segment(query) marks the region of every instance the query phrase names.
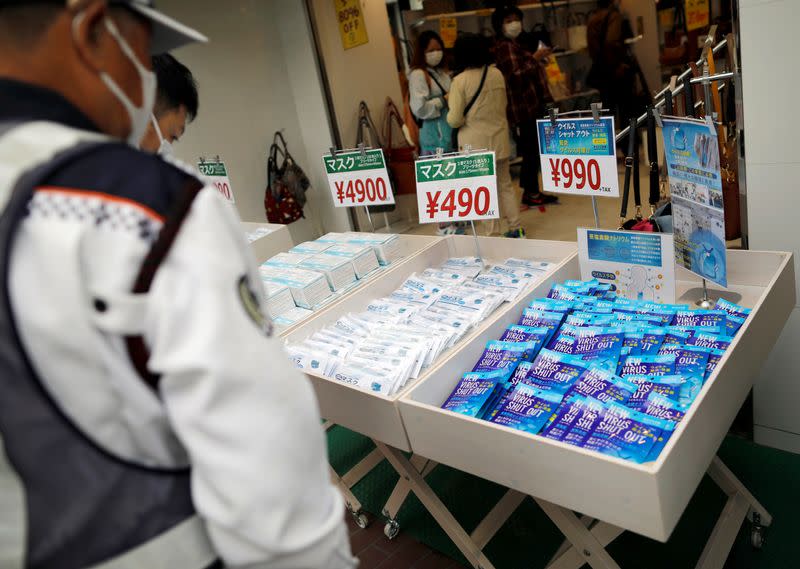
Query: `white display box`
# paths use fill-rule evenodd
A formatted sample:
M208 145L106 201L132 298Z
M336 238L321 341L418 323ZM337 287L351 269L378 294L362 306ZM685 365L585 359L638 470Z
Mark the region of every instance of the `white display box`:
M444 361L402 395L399 406L413 452L420 455L518 491L663 542L668 539L711 462L795 304L794 270L791 253L739 251L728 251L728 292L742 295L738 302L753 311L656 462L640 465L447 411L440 408L460 378L478 359L487 341L499 338L505 327L519 319L521 308L502 314L461 347L458 353ZM678 302L691 303L699 298L700 278L681 269L677 275ZM577 259L572 259L557 278L580 278ZM545 282L525 299L546 296L550 282ZM712 298L721 291L710 290Z
M307 373L315 389L323 417L332 422L407 452L411 449L397 404L399 399L410 389L425 379L429 373L437 368L436 362L430 370L392 397L375 395L313 373ZM451 236L437 239L433 244L382 272L374 279L344 299L321 310L311 319L284 334L283 338L290 343L299 342L348 313L364 311L371 300L392 294L414 272L420 273L427 268L439 266L449 257L475 256L475 242L473 237ZM547 289L553 283L568 278L577 271L576 244L565 242L484 238L479 239L481 251L485 261L498 262L513 256L553 262L554 266L544 279ZM440 361L458 357L462 348L471 344L470 339L483 334L492 323L510 312L522 312L521 300L503 305L442 357Z
M258 265L260 265L273 256L281 252L285 252L295 246L293 242L287 226L275 224L246 222L241 222L245 234L253 232L261 228L273 230L270 233L254 241L250 244Z

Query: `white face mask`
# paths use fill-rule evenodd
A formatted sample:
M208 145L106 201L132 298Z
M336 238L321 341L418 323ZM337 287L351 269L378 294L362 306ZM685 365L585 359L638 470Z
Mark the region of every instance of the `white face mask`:
M151 114L151 122L158 137L160 142L160 145L157 154L161 156L171 156L173 153L173 148L172 144L163 137L159 124L157 120L153 114Z
M442 50L438 50L434 51L426 52L425 56L426 64L431 67L436 67L440 64L442 60L444 55Z
M503 26L505 36L510 39L515 39L519 36L522 31L522 23L519 21L515 21L508 23Z
M155 101L157 88L157 79L155 73L147 69L139 60L130 46L111 19L106 18L104 22L109 33L117 42L124 55L129 59L139 73L142 91L142 107L136 107L128 96L106 72L100 72L100 78L128 112L131 124L131 131L127 139L129 145L138 148L147 128ZM73 23L73 34L75 34L78 26L84 14L82 13L77 15Z

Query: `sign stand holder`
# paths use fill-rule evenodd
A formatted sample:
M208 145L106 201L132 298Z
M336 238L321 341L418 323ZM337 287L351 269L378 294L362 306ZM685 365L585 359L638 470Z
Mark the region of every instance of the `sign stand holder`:
M609 112L611 110L602 108L602 102L591 103L589 110L578 110L560 113L555 105L548 105L548 117L554 129L556 128L558 118L579 117L590 114L595 122L599 122L601 112ZM599 211L596 196L592 196L591 199L595 224L595 229L600 229Z

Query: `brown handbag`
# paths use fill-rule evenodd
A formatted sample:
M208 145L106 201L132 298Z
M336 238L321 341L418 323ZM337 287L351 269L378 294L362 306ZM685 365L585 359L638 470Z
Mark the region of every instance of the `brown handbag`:
M416 186L415 169L414 164L417 157L416 148L408 142L403 134L403 121L402 116L391 98L387 97L384 112L383 131L384 151L389 169L392 175L396 194L416 194ZM393 126L397 126L400 134L401 143L396 147L393 143Z

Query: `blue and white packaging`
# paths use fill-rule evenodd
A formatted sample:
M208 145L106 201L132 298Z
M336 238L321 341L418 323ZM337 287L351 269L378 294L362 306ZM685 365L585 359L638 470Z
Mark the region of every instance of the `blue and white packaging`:
M637 385L628 381L605 369L592 366L582 374L578 380L567 393L565 400L575 396L591 397L605 403L612 401L624 404L629 400L638 389Z
M265 295L265 310L268 316L274 320L287 312L294 309L296 306L290 290L286 285L279 284L272 282L262 281Z
M706 368L706 372L704 377L704 381L707 381L708 379L715 370L720 361L725 354L724 350L715 349L711 348L710 351L708 363Z
M345 234L344 238L346 243L350 244L371 246L381 266L385 266L390 264L399 258L401 254L400 245L400 239L397 234L379 233L364 233L353 232Z
M681 404L677 401L661 393L654 391L650 391L644 405L641 410L644 413L659 418L679 423L685 415L687 407Z
M523 384L517 384L507 396L492 417L491 422L532 434L538 434L555 412L561 401L561 396L552 392L545 391Z
M610 326L616 322L616 320L612 314L602 314L582 312L574 312L566 317L565 324L567 325L579 327L598 326Z
M334 257L348 261L352 266L356 278L360 280L379 268L379 261L373 248L368 245L363 245L351 243L333 245L324 251L321 255Z
M687 310L685 311L677 311L670 325L679 326L688 326L715 327L725 328L726 314L723 310Z
M296 253L306 255L313 255L321 253L332 246L332 244L315 241L309 241L298 245L289 250L290 253Z
M752 309L740 306L724 299L719 299L715 305L715 309L725 311L727 314L746 319L751 313Z
M542 345L551 332L547 327L533 327L515 324L508 327L501 336L500 341L519 342L538 342Z
M532 327L546 327L550 332L547 343L561 325L564 315L558 312L547 312L528 308L523 311L523 314L517 324Z
M594 406L599 409L603 405L600 401L581 396L575 396L566 401L559 407L554 416L546 427L543 433L545 437L553 440L562 441L567 434L578 419L590 405Z
M628 356L625 361L620 374L623 377L634 375L659 376L671 375L675 373L675 364L677 356L673 354L666 354L664 355L640 356Z
M637 385L637 390L626 403L628 407L639 410L644 407L649 393L654 392L660 393L676 401L679 401L681 389L685 381L685 377L678 375L669 375L656 377L644 375L633 375L625 377L625 379Z
M275 255L266 261L260 266L264 267L293 268L297 268L306 260L311 257L311 255L287 252L282 252Z
M511 375L520 362L530 360L533 352L536 348L535 343L521 342L512 342L490 341L487 344L481 357L474 367L472 371L492 371L502 369L507 371L507 378Z
M605 412L605 406L602 402L589 398L584 398L584 404L580 413L574 421L569 429L561 439L565 443L577 446L583 446L595 428L603 419Z
M732 338L737 334L739 330L744 324L747 318L745 318L730 314L728 314L726 320L725 335Z
M677 345L681 346L685 345L688 340L691 336L689 332L673 327L665 327L666 334L662 346L673 345Z
M651 326L644 329L644 333L640 351L641 355L657 355L664 342L666 334L664 329Z
M485 411L486 404L490 399L499 383L504 382L505 374L501 371L492 371L490 372L469 372L464 374L449 397L443 404L441 408L472 417L481 417Z
M447 271L439 269L428 268L422 272L422 276L428 279L444 283L448 283L454 286L458 285L467 280L467 277L461 273L451 271Z
M588 363L577 357L542 349L531 364L521 364L510 380L510 384L523 383L545 390L564 395L584 373L588 367Z
M640 463L646 462L651 451L662 431L670 428L666 421L642 414L615 403L610 403L605 408L600 419L596 422L593 430L583 446L588 449L610 456Z
M294 269L262 266L260 270L262 281L288 286L296 305L301 308L310 309L318 305L333 294L326 278L323 274L313 271L298 268Z
M615 372L619 363L624 335L621 328L596 328L592 327L578 328L571 328L577 330L582 335L575 337L570 335L566 332L568 327L564 326L555 342L551 342L553 351L565 353L579 356L586 361Z
M563 315L570 312L573 307L573 303L569 301L557 300L546 298L533 300L528 307L531 311L548 312L557 312Z
M474 279L473 283L483 286L501 293L506 301L513 301L529 286L531 281L529 279L515 276L510 276L493 273L483 273L478 275Z
M482 260L476 257L462 257L460 258L451 258L445 261L441 266L442 270L457 272L461 273L470 278L474 278L483 271L484 267Z
M732 338L713 334L699 333L687 341L687 345L696 346L721 350L726 350L730 345Z

